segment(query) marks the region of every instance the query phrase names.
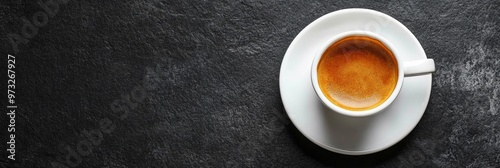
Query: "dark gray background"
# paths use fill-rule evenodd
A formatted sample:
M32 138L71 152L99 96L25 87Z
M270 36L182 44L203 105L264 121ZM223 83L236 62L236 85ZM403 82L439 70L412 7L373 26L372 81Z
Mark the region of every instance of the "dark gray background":
M59 11L25 44L20 44L17 54L6 36L10 33L22 34L22 16L31 19L38 11L45 11L34 1L18 0L2 1L0 3L0 27L2 71L7 69L7 54L16 55L16 85L18 108L16 119L16 161L7 160L6 144L8 140L6 110L2 110L1 150L0 167L50 167L53 162L67 165L68 147L76 151L79 143L88 142L81 131L99 130L101 120L112 121L116 128L109 134L104 133L101 141L79 162L72 160L78 167L316 167L343 166L396 167L500 167L500 2L492 0L479 2L459 1L402 1L344 1L340 2L322 1L180 1L153 0L123 1L71 1L59 5ZM433 77L432 92L429 105L422 119L409 136L395 146L376 154L356 157L340 155L323 150L304 138L288 120L280 98L278 80L281 61L289 44L302 29L320 16L336 10L353 7L374 9L392 16L408 27L418 39L429 57L435 60L437 70ZM119 102L132 93L146 93L145 97L120 106L112 106L114 101ZM122 111L113 111L112 107L127 107L131 111L121 120ZM2 90L2 109L6 106L6 92ZM6 87L6 75L1 75L2 88Z

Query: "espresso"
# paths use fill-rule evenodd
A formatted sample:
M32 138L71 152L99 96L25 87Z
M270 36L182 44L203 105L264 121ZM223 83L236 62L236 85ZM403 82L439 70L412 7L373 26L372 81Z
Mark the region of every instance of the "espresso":
M324 95L334 104L345 109L350 110L358 111L371 109L377 107L389 98L396 86L398 79L398 65L394 55L384 44L377 40L366 36L349 36L338 41L331 45L323 54L319 62L317 69L318 80L319 86Z

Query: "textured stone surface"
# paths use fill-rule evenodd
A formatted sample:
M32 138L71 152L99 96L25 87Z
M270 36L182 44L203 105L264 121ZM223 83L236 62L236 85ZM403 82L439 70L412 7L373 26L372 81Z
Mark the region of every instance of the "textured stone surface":
M70 164L81 167L240 167L248 166L283 167L366 166L375 167L500 167L500 47L500 2L493 0L479 2L393 1L345 1L339 2L319 1L167 1L163 0L139 1L71 1L59 4L59 10L25 43L19 44L16 54L7 36L11 33L22 35L23 17L30 19L40 11L44 11L35 1L11 0L0 2L0 53L3 57L10 53L17 57L17 99L19 108L16 120L16 162L6 159L7 119L2 115L0 167L47 167L59 163L67 165L68 148L78 152L78 143L85 154L80 160L72 156ZM351 7L370 8L389 14L407 26L419 40L428 56L437 61L429 106L421 121L410 135L392 148L372 155L356 157L335 154L321 149L310 142L297 132L286 116L280 98L278 80L281 61L288 46L296 35L313 20L332 11ZM91 143L81 132L102 132L100 123L111 122L114 129L103 134L102 139L95 140L90 152L85 146ZM6 99L2 98L2 108L6 106ZM7 87L2 76L2 88Z

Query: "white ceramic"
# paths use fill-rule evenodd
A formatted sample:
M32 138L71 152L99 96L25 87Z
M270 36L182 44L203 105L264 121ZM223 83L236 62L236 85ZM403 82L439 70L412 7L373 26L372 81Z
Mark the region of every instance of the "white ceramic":
M364 9L345 9L330 13L321 17L310 24L299 33L290 45L283 59L280 71L280 92L285 109L289 117L298 130L306 137L314 143L330 151L350 155L360 155L378 152L395 144L405 137L417 124L424 113L429 100L432 78L431 74L411 77L405 77L405 81L401 88L400 93L390 106L383 111L368 117L351 117L333 112L321 103L311 84L311 65L317 50L332 37L346 31L359 30L369 31L382 36L400 51L402 61L409 61L427 59L424 51L417 39L404 25L387 15L376 11Z
M382 111L388 107L396 98L400 92L405 76L409 76L424 75L435 71L435 67L433 59L424 59L412 61L408 61L404 62L401 57L403 57L398 49L393 46L390 42L383 37L375 33L369 31L355 30L341 33L328 40L328 41L319 48L315 55L311 68L311 81L315 91L318 96L324 105L336 112L340 113L344 115L356 117L364 117L372 115ZM370 37L379 41L387 47L392 52L395 57L398 67L398 79L395 87L392 93L383 103L376 107L368 110L355 111L342 108L329 101L321 90L319 86L318 78L317 73L317 68L320 60L324 53L331 45L340 40L344 38L351 36L361 36Z

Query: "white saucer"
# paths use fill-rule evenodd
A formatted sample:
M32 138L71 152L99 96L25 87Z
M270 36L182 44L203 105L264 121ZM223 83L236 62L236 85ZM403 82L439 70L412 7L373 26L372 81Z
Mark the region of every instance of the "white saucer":
M403 25L392 17L376 11L364 9L345 9L330 13L321 17L310 24L299 33L288 48L282 63L280 73L280 92L285 109L292 122L303 135L316 144L330 151L350 155L361 155L373 153L383 150L397 143L410 133L417 124L423 115L429 100L431 89L432 75L427 75L412 77L406 77L399 95L393 103L384 111L373 116L362 118L350 118L331 111L321 103L315 92L311 83L310 73L311 65L317 48L327 40L342 32L353 30L368 30L384 37L393 44L396 49L404 56L403 61L422 59L427 58L422 47L414 35Z

